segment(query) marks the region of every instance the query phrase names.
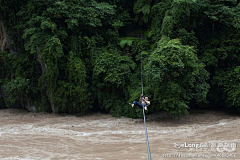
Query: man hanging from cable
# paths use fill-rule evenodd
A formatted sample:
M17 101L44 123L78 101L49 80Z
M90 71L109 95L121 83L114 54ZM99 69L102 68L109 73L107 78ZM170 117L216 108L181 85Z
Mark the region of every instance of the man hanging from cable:
M135 105L137 106L141 109L144 107L145 110L147 110L147 108L150 104L150 102L148 98L149 97L144 97L143 99L143 94L141 94L139 101L140 102L135 101L134 100L132 104L131 104L133 108Z

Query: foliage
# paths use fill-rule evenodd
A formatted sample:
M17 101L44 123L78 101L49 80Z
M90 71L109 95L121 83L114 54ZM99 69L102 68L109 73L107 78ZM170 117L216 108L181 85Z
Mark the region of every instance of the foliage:
M99 79L103 79L98 81L104 81L104 84L109 85L115 85L118 87L126 85L127 78L130 76L131 72L131 70L134 70L135 66L134 62L127 56L122 56L118 53L113 53L115 52L110 53L106 52L101 53L103 54L98 55L98 57L96 57L95 65L93 69L93 76L99 77L97 78Z
M214 84L222 88L223 93L223 97L227 106L231 108L236 108L239 112L240 110L240 89L239 91L240 83L240 66L236 66L235 68L232 68L225 71L221 70L217 72L219 73L214 77L213 81L213 85Z
M204 68L204 64L200 62L193 47L181 44L179 40L175 39L171 40L167 38L163 37L158 43L158 47L154 50L149 59L146 69L147 77L149 78L148 82L153 90L152 92L154 95L153 99L160 107L176 117L182 114L186 114L190 101L194 99L198 102L205 101L209 86L206 82L208 78L208 73Z
M136 16L135 19L135 21L139 21L140 25L142 22L147 23L148 21L151 9L151 4L152 0L137 0L135 4L134 3L133 11Z
M126 56L122 56L116 51L118 50L111 50L109 53L105 50L100 50L96 55L95 61L93 69L93 79L95 83L97 91L98 101L99 99L99 105L106 109L110 110L116 115L122 115L123 106L127 103L123 101L127 99L124 95L124 92L126 92L126 88L129 82L130 77L132 72L135 68L135 64L131 59L130 57Z
M8 107L9 107L17 103L19 96L24 95L25 97L28 93L30 89L29 83L29 79L21 78L19 77L9 82L4 85L4 88L8 96L7 108Z
M26 108L33 106L39 111L46 111L58 113L64 112L82 114L93 111L106 111L115 116L124 116L138 118L142 116L141 110L130 107L129 103L138 99L141 92L141 61L143 65L143 76L144 94L150 97L151 105L148 113L154 113L164 110L177 117L188 112L189 108L203 104L207 107L213 107L223 105L228 108L235 108L239 110L240 103L238 90L239 86L240 20L240 6L238 0L159 0L155 1L149 0L137 0L133 1L121 0L80 0L73 0L69 1L61 0L24 0L20 1L14 0L0 0L0 21L6 27L8 47L0 52L0 95L7 95L8 107L20 104ZM0 47L2 47L3 39L0 27Z
M41 62L42 74L39 78L39 86L44 93L46 91L53 112L73 112L74 110L84 112L91 107L90 93L88 89L88 85L86 82L87 74L87 70L83 61L89 57L84 58L81 52L87 46L77 46L84 39L84 35L80 34L83 32L91 35L94 28L101 27L109 24L102 20L114 14L114 7L104 2L98 3L92 0L87 3L83 1L74 1L68 2L51 0L53 1L29 1L26 5L27 10L22 10L17 14L28 22L19 25L24 28L23 38L27 40L25 44L25 49L35 56ZM72 37L72 44L69 45L67 36ZM80 31L76 35L74 31ZM68 67L60 64L65 63ZM74 54L71 50L75 52Z

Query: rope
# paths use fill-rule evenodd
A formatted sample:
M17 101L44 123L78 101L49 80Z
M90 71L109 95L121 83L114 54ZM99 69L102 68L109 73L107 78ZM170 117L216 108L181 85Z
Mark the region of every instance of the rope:
M148 156L148 160L151 160L151 154L149 144L148 137L146 123L145 116L144 107L143 109L144 120L145 132L146 140L147 144Z
M142 33L141 36L141 84L142 94L143 96L143 69L142 56Z
M146 124L146 120L145 116L144 107L142 107L143 109L144 122L145 132L146 140L147 144L148 156L148 160L151 160L151 156L149 144L147 130ZM142 55L142 33L141 36L141 82L142 96L143 94L143 70ZM142 102L143 104L143 100L142 98Z

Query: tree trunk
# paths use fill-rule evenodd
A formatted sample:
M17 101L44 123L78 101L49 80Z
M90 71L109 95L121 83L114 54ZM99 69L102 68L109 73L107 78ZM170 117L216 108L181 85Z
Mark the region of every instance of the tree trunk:
M37 60L40 64L41 66L42 71L42 75L46 72L47 66L45 62L43 61L42 57L43 56L39 54Z
M45 73L47 69L47 65L42 58L42 55L39 53L41 53L39 48L37 48L38 57L37 60L40 64L41 66L42 71L42 75L44 75L44 73ZM47 96L50 103L52 112L55 113L55 107L53 99L52 90L50 94L46 93Z
M4 24L1 19L0 22L0 47L1 51L5 50L7 47L8 49L7 36Z
M3 94L5 93L3 93L1 88L3 87L0 85L0 109L6 108L5 101L4 103Z
M1 102L0 106L1 104L0 108L6 108L7 98L6 99L7 96L2 85L0 85L0 104Z

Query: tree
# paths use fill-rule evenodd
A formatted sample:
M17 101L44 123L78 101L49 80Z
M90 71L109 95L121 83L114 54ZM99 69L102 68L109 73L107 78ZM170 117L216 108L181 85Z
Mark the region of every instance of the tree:
M200 62L196 54L196 50L193 47L181 44L179 40L175 39L171 40L169 38L163 37L158 43L158 47L154 50L150 56L145 70L147 73L148 80L147 82L151 87L153 98L154 104L160 108L165 110L176 117L188 113L189 105L190 101L195 100L198 102L202 102L206 101L206 96L208 92L209 86L206 81L208 79L209 73L204 69L205 65Z

